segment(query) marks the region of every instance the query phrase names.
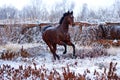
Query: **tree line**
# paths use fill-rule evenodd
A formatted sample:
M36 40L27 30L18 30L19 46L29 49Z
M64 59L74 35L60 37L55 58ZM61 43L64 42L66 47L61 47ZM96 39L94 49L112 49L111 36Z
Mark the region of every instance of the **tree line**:
M59 19L66 10L69 10L74 8L75 4L73 3L69 4L69 7L67 4L66 0L63 0L63 2L55 5L54 6L51 10L47 11L49 10L43 6L45 5L42 5L42 0L32 0L31 3L33 4L24 7L22 10L19 10L12 6L4 6L0 7L0 20L9 19L27 19L25 18L38 19L43 21L47 21L54 22L59 20ZM109 8L105 8L103 9L101 8L97 10L93 10L88 8L87 4L83 4L82 8L79 8L81 9L77 11L79 11L77 16L75 16L75 20L78 21L87 21L89 22L94 21L92 22L97 21L119 21L120 19L120 1L118 0L116 0L114 4Z

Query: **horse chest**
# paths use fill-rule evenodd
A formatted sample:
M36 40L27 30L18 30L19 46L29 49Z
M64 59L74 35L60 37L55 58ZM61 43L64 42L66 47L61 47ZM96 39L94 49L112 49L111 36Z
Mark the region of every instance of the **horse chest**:
M69 33L63 33L65 32L61 33L58 35L59 40L64 41L70 38L70 37Z

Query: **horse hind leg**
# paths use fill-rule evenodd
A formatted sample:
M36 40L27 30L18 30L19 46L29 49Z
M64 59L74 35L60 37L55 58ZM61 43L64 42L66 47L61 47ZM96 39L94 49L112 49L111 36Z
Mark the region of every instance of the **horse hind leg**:
M53 44L48 44L49 47L51 52L52 52L54 58L56 61L56 56L59 61L60 57L56 54L56 44L52 45Z
M56 56L59 60L60 59L58 55L56 53L56 44L52 44L50 41L45 38L45 35L42 35L43 39L48 46L53 55L53 56L56 61Z
M56 46L56 44L54 44L53 47L53 49L51 50L53 54L55 61L57 56L58 61L60 59L59 55L56 54L56 49L57 51Z
M58 61L59 59L60 61L60 58L57 54L53 54L55 61L57 56Z

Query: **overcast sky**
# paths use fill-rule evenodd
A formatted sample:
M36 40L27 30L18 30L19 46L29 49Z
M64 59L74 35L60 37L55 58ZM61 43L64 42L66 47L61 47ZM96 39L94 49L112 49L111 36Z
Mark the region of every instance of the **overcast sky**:
M26 5L30 3L30 0L0 0L0 7L4 5L9 5L7 6L11 5L14 6L20 10L21 9Z
M87 3L89 7L95 8L102 7L108 7L113 4L113 2L116 0L66 0L66 1L71 3L71 2L75 4L76 7L78 7L85 3ZM0 0L0 6L5 5L12 5L19 9L22 9L25 5L30 4L30 1L32 0ZM64 0L43 0L44 3L46 3L46 5L52 6L50 5L54 6L52 5L58 2L62 2Z
M66 1L68 5L69 8L69 4L72 4L70 3L74 4L74 8L73 9L75 14L76 12L77 14L78 10L80 10L81 6L86 3L88 7L88 8L95 9L95 10L99 8L104 8L108 7L108 8L116 1L114 0L67 0ZM24 7L24 6L29 5L31 4L31 0L0 0L0 7L4 5L9 5L10 6L11 5L15 7L20 10ZM54 4L63 3L61 2L66 0L64 0L42 0L42 1L45 6L44 7L49 9L53 9L51 8L54 7Z

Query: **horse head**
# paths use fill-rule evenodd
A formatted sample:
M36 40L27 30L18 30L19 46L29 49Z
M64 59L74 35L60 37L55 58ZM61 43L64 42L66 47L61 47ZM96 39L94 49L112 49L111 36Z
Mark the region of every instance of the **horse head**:
M69 12L69 11L65 13L64 13L61 19L60 20L59 24L62 24L63 21L66 16L66 20L69 22L67 23L73 26L74 24L74 20L73 11Z
M69 10L64 16L66 19L68 23L69 24L73 26L74 24L74 20L73 11L69 12Z

